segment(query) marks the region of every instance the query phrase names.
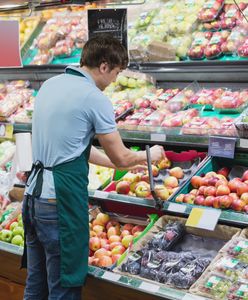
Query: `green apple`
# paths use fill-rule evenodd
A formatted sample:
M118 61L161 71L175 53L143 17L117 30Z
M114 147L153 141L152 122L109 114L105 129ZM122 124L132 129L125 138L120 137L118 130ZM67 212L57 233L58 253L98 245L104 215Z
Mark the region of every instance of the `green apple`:
M21 219L22 221L22 214L20 213L17 218L18 223Z
M129 88L136 88L136 81L137 83L136 79L132 78L128 78L128 84L127 84Z
M13 234L14 236L19 235L24 236L24 229L20 226L16 226L13 230Z
M1 233L2 240L6 242L10 242L12 238L13 234L11 230L3 229Z
M20 246L22 243L23 245L23 237L20 235L16 235L12 238L11 243L18 246Z
M23 227L23 222L21 218L18 222L18 226Z
M12 232L14 228L18 226L18 222L13 222L12 224L11 222L10 229Z

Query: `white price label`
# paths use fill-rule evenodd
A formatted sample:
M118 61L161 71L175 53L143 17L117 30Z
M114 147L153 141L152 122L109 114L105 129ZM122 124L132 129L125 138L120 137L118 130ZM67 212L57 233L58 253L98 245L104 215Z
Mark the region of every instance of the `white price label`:
M193 295L188 293L186 294L185 295L182 299L183 300L207 300L210 298L200 297L202 296Z
M248 139L242 139L241 137L240 142L240 147L244 148L248 148Z
M166 141L166 135L164 134L155 133L151 133L150 138L151 141L159 142L163 142Z
M146 282L142 282L140 286L138 287L141 289L151 293L155 293L158 292L158 291L160 287L157 285L150 283Z
M175 203L170 203L168 207L168 211L183 213L185 212L186 208L186 206L184 205L179 204Z
M99 198L104 199L108 197L109 193L108 192L100 191L96 190L94 193L94 197L97 198Z
M121 275L106 271L105 272L102 277L104 279L109 280L115 282L116 282L120 279Z

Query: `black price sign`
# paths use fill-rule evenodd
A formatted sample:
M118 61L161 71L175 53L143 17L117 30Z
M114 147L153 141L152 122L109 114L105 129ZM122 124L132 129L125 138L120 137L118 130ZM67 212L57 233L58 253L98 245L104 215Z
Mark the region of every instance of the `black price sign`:
M208 154L211 156L221 157L230 158L234 158L236 142L236 138L223 137L211 136L209 139L209 143Z
M92 9L88 11L88 35L89 39L95 35L103 33L108 33L112 35L119 40L127 50L127 9Z

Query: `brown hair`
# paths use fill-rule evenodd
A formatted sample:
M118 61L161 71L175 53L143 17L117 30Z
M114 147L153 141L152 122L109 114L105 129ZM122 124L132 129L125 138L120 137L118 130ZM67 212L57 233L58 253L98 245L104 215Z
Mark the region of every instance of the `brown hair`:
M122 69L126 69L128 62L128 56L127 51L123 45L115 38L108 34L100 34L93 37L87 41L83 48L81 57L80 62L80 67L85 66L91 68L99 67L104 62L108 63L110 70L114 69L115 67L119 67Z

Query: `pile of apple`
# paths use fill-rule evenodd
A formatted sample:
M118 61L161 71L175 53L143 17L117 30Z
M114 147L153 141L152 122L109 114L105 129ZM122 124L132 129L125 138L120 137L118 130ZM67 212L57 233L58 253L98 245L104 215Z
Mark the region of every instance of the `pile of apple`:
M248 38L246 38L246 39L242 45L238 48L238 52L239 56L244 57L248 57Z
M232 30L232 31L227 40L227 41L222 44L222 52L225 54L230 54L235 52L239 50L237 49L244 44L246 37L248 33L248 30L244 28L237 26Z
M225 31L221 31L217 32L214 33L204 51L206 58L211 59L216 58L223 54L222 50L222 46L224 42L225 43L230 34L230 32L226 30Z
M157 166L152 165L152 171L155 183L155 190L156 196L162 200L167 200L173 193L177 191L180 181L180 179L184 178L184 172L182 168L176 167L169 169L171 167L171 161L166 158L159 162ZM123 177L116 185L116 192L119 194L134 196L142 198L151 198L151 192L150 188L148 171L144 171L143 173L135 173L129 172L125 175ZM165 176L163 176L161 180L155 180L159 176L160 170L170 169L167 171ZM160 184L156 184L156 182L161 182Z
M175 201L180 202L199 205L208 206L216 208L226 209L230 208L236 211L242 211L248 213L248 170L244 172L241 178L228 179L229 169L226 167L224 167L215 172L212 171L205 174L205 176L193 176L191 180L191 184L193 188L188 194L181 194L176 197Z
M216 117L196 117L191 120L191 121L187 123L182 127L181 132L182 134L197 135L219 135L232 136L236 136L237 132L234 123L234 119L227 117L221 118L223 119L219 119Z
M116 263L120 257L126 250L133 241L133 239L141 234L145 228L144 226L127 223L125 224L121 224L117 221L111 219L108 214L103 213L99 212L96 217L89 225L90 230L89 251L89 265L99 266L100 267L109 267Z
M214 108L223 109L237 108L247 103L248 101L248 90L243 90L241 91L225 91L221 96L221 97L214 102Z
M22 219L22 215L20 213L17 218L13 220L8 224L5 227L5 228L0 231L0 240L6 242L19 246L24 246L24 232Z
M208 32L197 32L193 34L194 39L190 48L188 52L188 55L190 59L195 60L203 59L205 56L205 52L204 54L205 49L209 42L212 36L212 32L206 31Z
M208 22L212 21L217 18L224 4L224 0L210 0L206 2L203 7L200 11L198 15L199 20L203 22Z

